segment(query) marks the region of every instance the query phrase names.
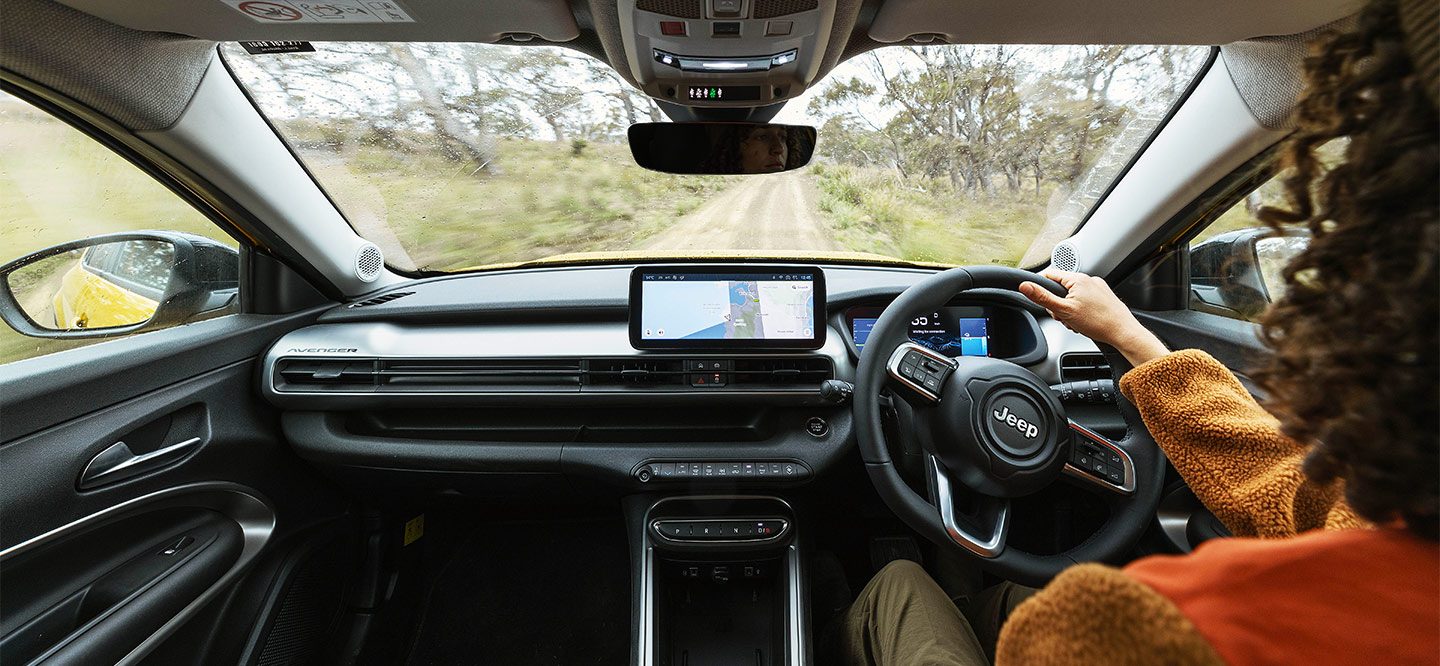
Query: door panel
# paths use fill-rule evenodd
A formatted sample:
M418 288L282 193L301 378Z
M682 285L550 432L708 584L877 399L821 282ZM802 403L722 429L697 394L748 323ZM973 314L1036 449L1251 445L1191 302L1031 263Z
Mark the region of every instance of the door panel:
M1246 374L1264 361L1268 353L1261 342L1258 325L1242 320L1190 310L1138 311L1134 312L1141 322L1158 336L1172 349L1199 349L1207 352L1234 372L1246 389L1258 396L1258 389Z
M253 618L231 618L209 610L239 586L268 587L270 579L246 575L257 558L281 553L302 536L336 522L348 509L343 496L290 451L278 429L278 417L255 391L257 354L282 333L314 320L308 314L288 317L238 315L0 366L0 475L0 587L6 595L0 610L0 664L135 662L192 617L203 617L219 631L250 632ZM82 487L81 477L97 456L123 442L131 455L162 454ZM199 644L166 651L199 659L208 646ZM187 445L172 455L163 452L178 443Z

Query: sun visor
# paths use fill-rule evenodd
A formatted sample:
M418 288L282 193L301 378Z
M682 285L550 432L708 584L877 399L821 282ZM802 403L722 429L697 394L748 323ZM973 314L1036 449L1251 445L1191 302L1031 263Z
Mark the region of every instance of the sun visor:
M1153 0L1037 0L1025 2L996 2L912 0L887 0L879 9L868 34L879 42L894 43L913 38L975 44L1177 44L1217 45L1258 37L1301 33L1352 14L1363 6L1363 0L1211 0L1207 2L1157 2Z
M243 0L147 0L143 2L116 2L112 0L61 0L63 4L131 29L174 33L218 41L253 40L467 42L495 42L507 37L522 41L537 37L552 42L570 41L579 35L572 11L564 0Z

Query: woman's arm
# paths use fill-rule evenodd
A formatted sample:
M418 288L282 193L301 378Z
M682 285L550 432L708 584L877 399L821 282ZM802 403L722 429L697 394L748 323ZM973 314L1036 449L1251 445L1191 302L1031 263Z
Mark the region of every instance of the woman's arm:
M1322 486L1309 481L1300 468L1307 447L1280 433L1278 420L1263 409L1227 368L1201 350L1174 352L1141 364L1121 378L1120 390L1136 406L1153 437L1196 495L1237 536L1283 537L1314 528L1345 528L1365 525L1342 502L1340 484Z
M1020 290L1073 331L1115 347L1136 367L1121 379L1120 390L1135 404L1149 431L1194 492L1237 536L1287 536L1318 527L1342 528L1364 525L1342 502L1340 485L1319 486L1309 481L1299 467L1307 447L1281 434L1278 422L1255 401L1227 368L1200 350L1170 353L1133 315L1101 279L1074 273L1046 272L1071 291L1064 300L1028 282Z

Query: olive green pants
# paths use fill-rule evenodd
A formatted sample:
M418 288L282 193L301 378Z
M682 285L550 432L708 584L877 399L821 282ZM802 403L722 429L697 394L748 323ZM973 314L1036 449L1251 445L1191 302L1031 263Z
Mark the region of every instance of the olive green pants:
M900 560L891 562L870 581L839 621L832 659L849 666L988 666L989 662L973 630L962 613L920 565L914 562Z

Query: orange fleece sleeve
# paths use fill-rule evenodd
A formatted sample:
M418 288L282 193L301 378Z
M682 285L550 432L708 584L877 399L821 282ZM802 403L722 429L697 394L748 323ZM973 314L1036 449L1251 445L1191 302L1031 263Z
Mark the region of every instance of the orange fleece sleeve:
M1284 537L1315 528L1335 529L1366 526L1342 500L1342 484L1319 485L1309 480L1300 468L1307 446L1281 434L1278 420L1261 407L1228 369L1202 350L1183 350L1146 362L1121 377L1120 390L1137 408L1152 436L1199 499L1237 536Z
M1224 664L1203 636L1170 600L1118 569L1098 564L1080 564L1065 570L1049 584L1019 606L1002 628L996 653L995 666L1081 666L1094 665L1117 666L1164 664L1171 666L1207 666Z

